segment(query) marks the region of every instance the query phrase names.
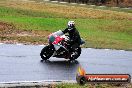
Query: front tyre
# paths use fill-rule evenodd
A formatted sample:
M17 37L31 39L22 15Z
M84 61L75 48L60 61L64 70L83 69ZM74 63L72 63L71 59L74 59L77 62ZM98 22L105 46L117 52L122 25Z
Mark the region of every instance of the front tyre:
M54 51L54 47L51 45L47 45L49 46L44 47L41 51L40 55L43 60L47 60L48 59L53 55Z
M84 76L81 76L77 77L76 81L77 79L77 84L78 82L81 86L82 85L86 84L87 81L85 77Z
M74 49L75 50L71 52L69 60L70 59L71 60L75 60L76 59L80 56L81 52L81 47L77 47Z

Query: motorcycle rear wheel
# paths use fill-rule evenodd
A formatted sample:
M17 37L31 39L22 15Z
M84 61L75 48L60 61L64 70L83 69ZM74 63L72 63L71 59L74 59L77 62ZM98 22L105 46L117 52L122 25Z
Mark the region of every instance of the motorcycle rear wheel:
M54 51L54 47L51 45L47 45L49 46L44 47L41 51L40 55L43 60L47 60L48 59L53 55Z

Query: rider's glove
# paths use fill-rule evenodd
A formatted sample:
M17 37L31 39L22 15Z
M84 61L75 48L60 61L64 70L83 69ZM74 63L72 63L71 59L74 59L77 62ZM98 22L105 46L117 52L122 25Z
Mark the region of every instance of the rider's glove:
M67 41L68 44L70 45L75 41L72 40Z

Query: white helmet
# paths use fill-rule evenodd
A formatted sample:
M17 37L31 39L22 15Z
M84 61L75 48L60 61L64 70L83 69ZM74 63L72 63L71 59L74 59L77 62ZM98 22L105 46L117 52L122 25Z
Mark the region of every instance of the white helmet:
M75 27L75 22L73 21L69 21L68 23L68 27L73 28L71 27Z

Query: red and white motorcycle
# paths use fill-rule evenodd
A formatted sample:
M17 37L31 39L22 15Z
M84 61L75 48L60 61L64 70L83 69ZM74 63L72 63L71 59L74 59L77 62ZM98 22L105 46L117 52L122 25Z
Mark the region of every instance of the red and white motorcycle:
M80 46L75 48L74 51L70 51L68 47L69 46L71 46L67 44L67 42L69 39L69 37L63 34L64 33L60 30L58 31L53 33L48 36L48 40L49 44L42 49L40 55L42 59L42 60L46 60L50 58L51 56L59 58L63 58L71 60L75 60L76 59L80 56L81 52L81 47ZM85 41L81 40L81 44L80 45L84 44L84 42Z

